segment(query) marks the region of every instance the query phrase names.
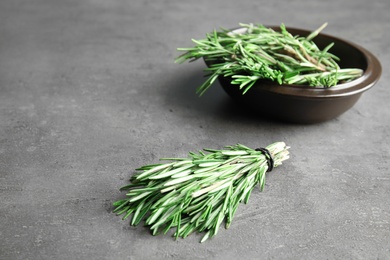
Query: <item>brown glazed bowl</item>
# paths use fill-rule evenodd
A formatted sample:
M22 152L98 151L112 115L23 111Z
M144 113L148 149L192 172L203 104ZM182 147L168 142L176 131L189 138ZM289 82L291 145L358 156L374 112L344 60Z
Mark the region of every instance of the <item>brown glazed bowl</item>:
M298 85L279 85L278 83L264 80L259 80L244 96L238 86L230 84L231 78L219 77L219 82L228 95L239 102L242 106L257 114L274 119L296 123L317 123L332 119L340 115L352 107L358 100L363 92L371 88L378 80L381 74L381 65L377 58L367 50L362 47L350 42L331 36L323 34L319 34L313 40L321 50L333 41L335 43L330 52L341 58L339 64L341 68L360 68L364 71L362 76L355 80L328 88L316 88L308 86ZM310 34L310 31L292 28L287 28L292 35L296 35L305 36ZM280 27L270 27L277 31ZM242 27L233 31L243 30Z

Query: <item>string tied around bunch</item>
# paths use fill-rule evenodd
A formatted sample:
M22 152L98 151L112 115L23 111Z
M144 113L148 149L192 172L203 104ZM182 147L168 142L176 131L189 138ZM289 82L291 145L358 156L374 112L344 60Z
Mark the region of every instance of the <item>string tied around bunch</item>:
M272 156L269 150L265 148L261 147L260 148L256 148L255 151L259 151L263 153L265 156L267 160L267 164L268 166L267 172L269 172L273 170L274 166L274 161Z

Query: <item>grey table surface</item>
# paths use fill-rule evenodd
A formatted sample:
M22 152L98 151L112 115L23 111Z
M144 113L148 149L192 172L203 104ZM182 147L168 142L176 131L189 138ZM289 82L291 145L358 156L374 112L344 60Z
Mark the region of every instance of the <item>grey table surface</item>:
M75 0L1 0L0 8L0 259L390 259L390 204L389 91L390 0L321 1L288 0L280 1L225 1ZM200 99L194 94L195 89L203 80L203 61L180 65L173 62L178 53L175 48L192 46L190 38L201 38L212 29L236 27L240 23L280 24L314 30L324 22L330 22L325 32L354 42L368 49L380 59L383 69L381 80L363 96L351 110L336 119L313 125L300 125L268 120L248 114L231 101L217 84ZM284 141L291 146L291 159L269 174L264 192L254 190L248 205L241 205L229 230L221 229L217 236L203 244L198 243L202 235L197 234L175 241L170 235L153 237L145 227L133 227L112 213L112 202L125 196L118 191L140 165L157 162L160 157L182 156L205 147L218 148L237 143L253 146L263 146L276 141Z

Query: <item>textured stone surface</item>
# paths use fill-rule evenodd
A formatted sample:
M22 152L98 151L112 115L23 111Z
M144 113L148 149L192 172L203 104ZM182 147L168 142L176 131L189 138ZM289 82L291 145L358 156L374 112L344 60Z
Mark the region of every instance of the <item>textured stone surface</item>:
M313 259L390 259L390 152L389 107L390 92L387 85L389 81L390 5L389 0L321 1L290 0L286 1L225 1L71 0L54 1L46 0L1 0L0 6L0 259ZM200 99L193 92L203 80L203 62L181 65L174 64L173 60L178 54L175 48L191 46L190 39L203 37L205 32L218 27L233 28L240 22L279 24L283 22L292 27L314 29L326 21L330 22L326 32L356 42L373 52L382 61L383 71L381 81L363 96L352 109L337 119L314 125L296 125L269 121L249 115L235 106L217 84ZM117 189L125 184L135 168L168 156L184 156L187 152L205 147L218 148L239 142L251 146L263 146L275 141L286 141L291 147L291 159L270 174L264 192L254 191L248 204L240 207L230 229L221 229L217 237L199 245L200 235L194 234L184 240L175 241L169 236L151 236L146 228L130 226L112 213L111 203L123 196Z

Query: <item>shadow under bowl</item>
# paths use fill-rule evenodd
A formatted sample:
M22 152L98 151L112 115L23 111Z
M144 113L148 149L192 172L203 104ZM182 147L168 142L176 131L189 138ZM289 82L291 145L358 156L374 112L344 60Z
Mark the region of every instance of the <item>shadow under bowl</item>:
M381 66L379 60L371 53L362 47L348 41L324 34L318 34L313 40L321 50L334 41L334 45L330 52L340 58L339 65L342 68L359 68L363 70L362 76L352 81L344 83L328 88L318 88L302 85L280 85L276 82L264 80L258 80L246 94L243 94L238 85L231 84L231 78L223 77L219 77L219 82L228 95L251 111L262 116L279 120L296 123L317 123L329 120L337 117L352 107L358 100L363 93L369 89L379 80L381 73ZM312 32L294 28L287 28L289 32L293 35L307 36ZM271 26L275 31L280 28ZM233 31L243 30L242 27Z

